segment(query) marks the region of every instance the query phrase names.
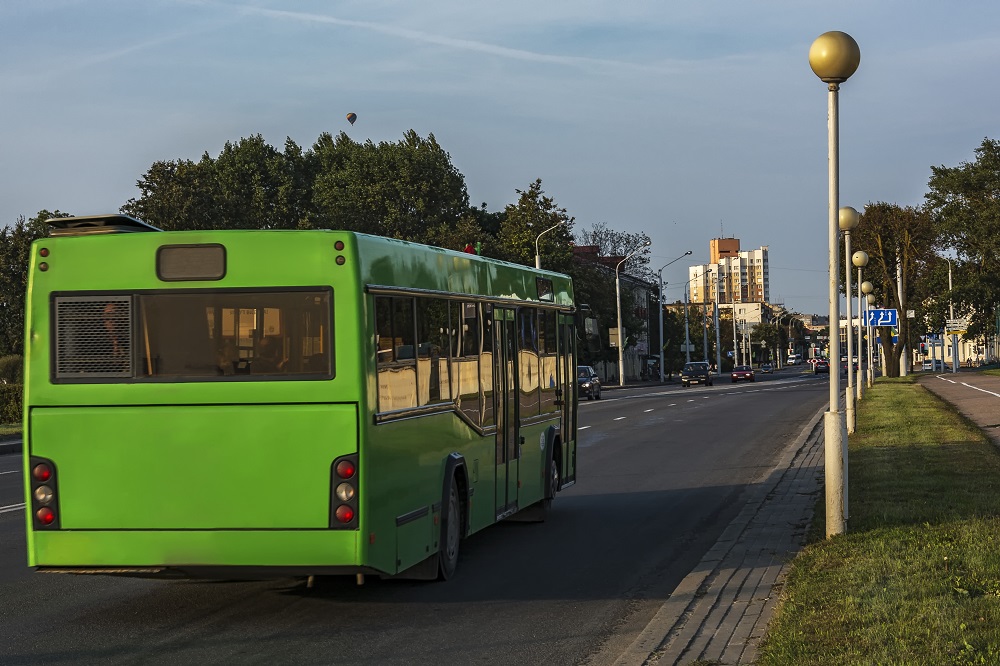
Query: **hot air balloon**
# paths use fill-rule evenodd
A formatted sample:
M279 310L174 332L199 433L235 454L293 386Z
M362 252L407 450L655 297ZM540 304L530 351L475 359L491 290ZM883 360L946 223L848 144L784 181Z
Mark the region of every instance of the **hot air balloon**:
M348 113L346 117L347 119L350 123L352 125L354 124L357 118L357 114L353 113Z

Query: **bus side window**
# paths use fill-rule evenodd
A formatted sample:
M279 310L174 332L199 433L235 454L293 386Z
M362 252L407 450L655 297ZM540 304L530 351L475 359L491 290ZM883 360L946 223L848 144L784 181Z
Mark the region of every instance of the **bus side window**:
M482 409L482 423L483 427L495 425L494 392L494 361L493 356L494 350L493 319L492 306L488 304L483 304L480 318L481 344L481 350L479 355L480 377L480 397Z
M480 332L477 303L462 302L451 304L451 324L453 332L452 385L452 399L457 403L459 408L472 423L481 425L479 378L479 366Z
M379 410L383 412L417 407L417 387L416 364L414 357L415 341L414 312L414 299L407 297L387 297L375 296L375 323L377 342L377 371Z

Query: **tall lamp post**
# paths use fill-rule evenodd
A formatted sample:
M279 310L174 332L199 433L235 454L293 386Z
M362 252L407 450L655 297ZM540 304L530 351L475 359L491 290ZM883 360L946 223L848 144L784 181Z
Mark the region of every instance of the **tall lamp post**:
M535 245L536 252L535 253L535 269L541 269L541 262L539 250L539 241L541 237L547 233L556 229L565 224L565 220L558 223L542 231L536 238Z
M659 341L660 345L659 362L660 383L664 383L664 339L663 306L663 284L662 273L665 268L686 256L692 255L692 251L688 250L682 255L664 265L658 270L659 288L658 296L659 300L658 314L659 318Z
M857 336L858 346L858 366L856 380L856 398L859 402L863 397L864 369L862 344L864 339L862 315L864 308L862 296L862 269L867 265L869 258L866 252L862 251L857 251L852 256L852 263L856 267L858 272L858 324Z
M846 310L846 325L845 329L847 353L846 369L847 379L847 390L845 396L847 434L855 432L856 420L854 400L853 341L853 334L852 291L851 278L852 274L851 261L851 231L858 226L859 214L854 208L848 206L839 209L838 220L839 229L844 233L845 250ZM845 469L845 487L846 485L846 467Z
M867 352L868 359L867 387L871 389L873 385L874 369L874 363L873 344L871 327L866 325ZM874 287L870 281L864 281L860 286L862 293L865 294L865 301L866 311L870 309L875 303L875 297L873 293ZM865 322L867 325L867 318Z
M647 241L627 254L616 266L616 290L617 312L618 348L619 382L620 387L624 387L624 358L623 354L624 346L624 337L622 328L621 305L620 274L620 268L624 262L640 251L650 246L652 241Z
M809 53L810 68L828 87L828 155L829 215L828 233L829 255L829 302L831 331L839 325L839 257L838 234L839 184L839 139L838 94L840 85L856 71L860 63L860 49L856 41L848 34L836 30L821 35L812 43ZM840 389L839 372L830 372L830 409L824 415L825 449L826 531L827 538L846 533L846 424L839 411L839 397ZM835 342L839 348L839 339Z
M958 373L958 335L953 333L951 336L951 347L952 351L951 355L952 373ZM949 318L954 320L954 312L952 296L952 267L951 260L946 258L948 265L949 310Z

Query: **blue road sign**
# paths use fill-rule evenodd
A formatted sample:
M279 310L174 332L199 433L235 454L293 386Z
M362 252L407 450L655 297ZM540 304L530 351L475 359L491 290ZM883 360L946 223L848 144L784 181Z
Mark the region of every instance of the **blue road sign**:
M867 311L866 326L897 326L898 322L898 313L896 309L873 309Z

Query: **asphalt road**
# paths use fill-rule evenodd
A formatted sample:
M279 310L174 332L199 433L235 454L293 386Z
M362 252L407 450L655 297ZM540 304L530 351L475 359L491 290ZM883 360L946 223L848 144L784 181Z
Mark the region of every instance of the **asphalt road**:
M582 402L578 484L558 496L546 524L504 523L464 540L457 576L446 584L368 579L360 588L350 579L325 579L309 590L301 580L174 582L119 578L36 574L26 567L20 474L20 456L0 456L0 507L11 507L0 518L0 664L86 663L506 664L609 664L636 637L680 580L690 571L740 509L746 487L767 475L785 447L828 397L827 378L784 372L751 384L718 383L711 387L606 390L602 401Z

